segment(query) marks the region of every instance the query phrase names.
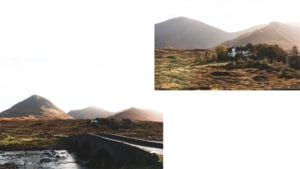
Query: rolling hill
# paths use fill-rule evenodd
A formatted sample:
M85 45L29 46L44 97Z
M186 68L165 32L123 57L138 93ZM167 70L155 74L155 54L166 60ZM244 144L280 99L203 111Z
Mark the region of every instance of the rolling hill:
M155 48L166 48L189 49L203 49L212 48L220 44L224 44L228 46L243 46L249 43L255 44L264 43L271 44L275 45L276 44L286 50L290 50L294 46L300 46L300 23L287 23L273 22L266 24L257 25L241 31L235 32L230 33L218 28L211 26L199 21L183 17L178 17L159 23L155 24Z
M178 17L156 24L155 25L155 48L172 48L195 49L205 49L214 47L219 44L223 42L237 37L243 34L257 30L266 25L259 25L237 32L230 33L222 30L218 28L208 25L202 22L184 17Z
M260 29L254 31L250 33L245 33L234 39L224 42L225 45L230 46L236 45L237 46L242 46L247 44L248 43L256 44L263 43L271 44L275 45L276 44L287 50L290 50L294 45L299 46L300 46L300 32L299 25L295 24L285 24L277 22L271 22L271 23L264 27Z
M222 30L208 25L202 22L195 20L183 17L174 18L157 24L155 24L155 48L164 48L168 47L175 48L188 48L192 49L197 48L209 48L232 38L231 34Z
M135 121L149 121L162 122L163 120L162 113L151 110L136 108L130 108L125 110L124 110L111 116L110 117L118 121L119 121L123 119L129 119Z
M232 35L233 35L232 38L235 38L241 35L253 32L266 26L268 25L266 24L262 24L254 26L253 26L244 30L236 32L233 32Z
M10 108L0 113L0 117L5 118L24 118L43 119L72 119L72 117L57 107L52 103L48 100L40 96L36 95L32 95L32 96L16 104Z
M114 113L95 107L88 107L83 109L77 110L73 110L68 113L71 116L75 119L86 119L101 118L105 118L112 115Z

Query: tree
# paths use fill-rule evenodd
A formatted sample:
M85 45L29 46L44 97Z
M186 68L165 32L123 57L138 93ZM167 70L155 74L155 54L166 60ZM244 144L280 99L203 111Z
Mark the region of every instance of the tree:
M285 58L287 54L282 48L277 45L259 44L257 45L255 45L254 48L255 56L253 57L255 60L259 60L268 59L271 63L275 61L280 61L285 62Z
M266 49L266 45L264 44L257 44L259 45L255 45L254 49L255 51L256 59L261 60L265 59L267 57L267 53L268 53Z
M278 62L284 62L285 64L286 60L287 52L283 49L277 45L275 45L274 48L274 60L276 60Z
M291 53L291 55L289 55L287 61L289 66L295 69L300 69L300 58L299 53L297 47L298 46L293 46Z
M254 50L254 45L253 47L252 43L248 43L246 46L246 49L250 51L251 52L255 51Z
M293 46L291 54L295 56L296 56L300 53L298 53L298 49L297 46Z
M216 47L215 50L217 54L217 59L220 60L225 60L227 56L228 51L227 47L223 45L220 45Z
M237 52L237 53L234 58L234 60L236 61L237 65L242 58L243 58L243 53L239 52Z

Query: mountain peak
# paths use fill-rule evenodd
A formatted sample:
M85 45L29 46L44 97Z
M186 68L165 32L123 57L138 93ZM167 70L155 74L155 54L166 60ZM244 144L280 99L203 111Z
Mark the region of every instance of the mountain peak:
M71 117L65 113L51 102L45 98L41 96L37 95L33 95L16 104L9 109L8 109L0 114L0 117L31 117L47 119L70 119Z
M112 116L111 117L116 120L119 121L123 119L130 119L136 121L154 121L161 122L163 117L162 118L162 113L151 110L138 108L134 107L132 107L127 109L126 109L120 112L115 114Z
M283 27L288 26L284 24L276 21L272 21L274 22L270 22L266 27L268 28L269 27L274 27L272 28L277 27Z
M178 20L190 19L190 18L182 16L177 17L171 19Z
M268 24L270 25L280 25L283 24L277 21L273 21Z
M169 20L177 20L181 21L186 20L197 21L197 20L186 17L182 16L178 16L180 17L176 17ZM198 22L200 22L199 20Z
M35 100L46 99L41 96L35 94L31 96L27 99L33 99Z
M222 43L228 46L232 46L234 44L238 44L236 45L242 46L246 45L248 43L256 44L265 43L273 45L278 45L282 48L286 50L288 50L292 48L292 46L300 44L300 33L299 28L292 25L290 25L274 21L273 21L266 26L253 32L250 34L244 34L234 39Z
M74 118L77 119L86 119L101 118L105 118L111 115L112 115L112 113L108 111L97 107L91 106L85 108L77 110L71 110L68 114Z
M178 17L156 24L155 25L155 48L187 48L191 49L202 48L209 48L226 40L231 37L231 34L220 29L209 25L197 20L192 19L184 17Z

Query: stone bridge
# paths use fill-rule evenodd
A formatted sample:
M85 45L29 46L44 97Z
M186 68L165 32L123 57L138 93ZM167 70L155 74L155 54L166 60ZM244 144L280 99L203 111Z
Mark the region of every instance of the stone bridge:
M108 134L103 134L98 135L90 134L86 134L70 136L68 140L69 141L71 150L73 150L81 160L89 161L89 165L96 166L99 168L112 169L123 168L127 166L138 165L145 165L157 163L159 159L157 154L162 155L162 150L163 146L162 142L157 142L144 140L121 136Z

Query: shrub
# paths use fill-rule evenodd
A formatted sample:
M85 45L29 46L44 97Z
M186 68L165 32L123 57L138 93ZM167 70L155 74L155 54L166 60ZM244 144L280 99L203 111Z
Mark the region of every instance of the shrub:
M226 60L227 56L228 58L227 54L228 50L226 46L222 45L220 45L215 48L215 49L217 56L217 60L222 61L222 60Z
M120 128L125 128L126 129L130 128L131 125L132 127L133 123L130 119L122 119L120 126Z
M281 72L279 76L281 78L288 78L286 79L295 78L300 78L300 71L294 70L296 69L288 68L290 69L286 69Z
M278 68L274 65L269 63L266 59L262 60L257 60L247 59L247 60L239 62L240 63L235 62L231 62L225 66L225 68L230 69L234 69L239 68L237 69L248 68L252 68L265 69L269 69L276 70L280 69L278 66Z
M287 57L287 63L289 66L290 67L296 69L300 69L300 56L298 55L290 55L288 56Z
M171 63L176 63L177 61L176 57L174 56L170 56L172 55L168 56L167 57Z
M98 122L90 123L93 127L94 126L103 125L108 127L112 129L117 129L119 127L119 123L112 118L97 118L93 120Z

